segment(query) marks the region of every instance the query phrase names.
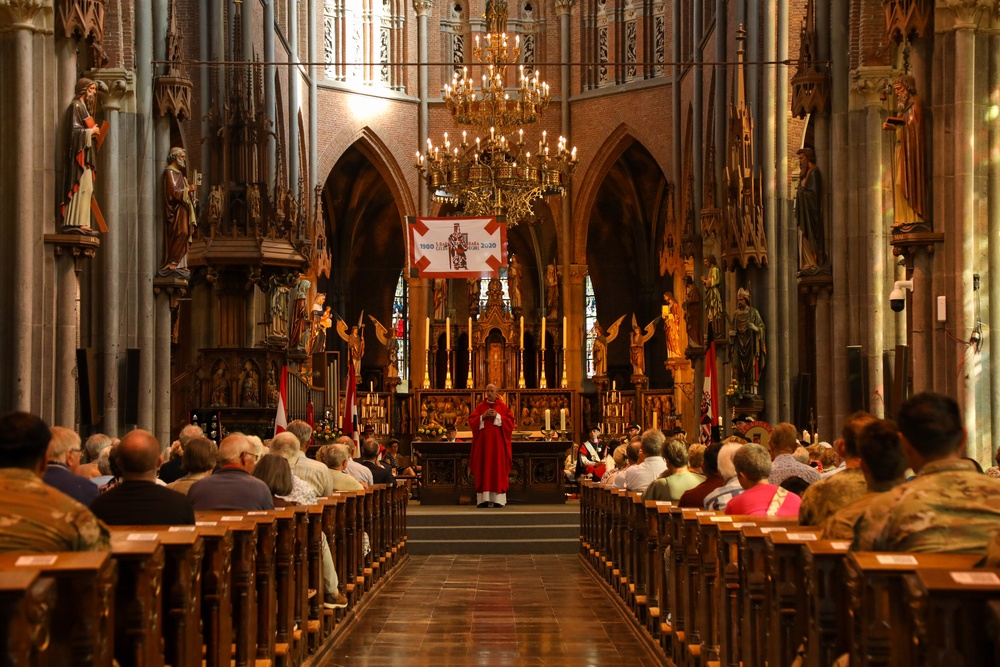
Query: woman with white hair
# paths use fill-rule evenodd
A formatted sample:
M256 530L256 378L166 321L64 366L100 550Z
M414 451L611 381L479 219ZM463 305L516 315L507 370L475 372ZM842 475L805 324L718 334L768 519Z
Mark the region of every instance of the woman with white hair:
M706 510L724 510L729 501L743 492L743 488L738 479L733 459L735 455L746 443L740 438L734 436L726 439L718 457L718 466L720 474L725 481L725 484L706 496L704 506Z

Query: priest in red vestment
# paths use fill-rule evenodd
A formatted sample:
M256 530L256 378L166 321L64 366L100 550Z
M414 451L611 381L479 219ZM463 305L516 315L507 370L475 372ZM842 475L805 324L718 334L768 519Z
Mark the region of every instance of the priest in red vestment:
M499 399L496 385L490 383L486 388L486 397L469 415L468 420L473 439L470 457L470 469L476 481L477 501L478 507L503 507L507 501L508 478L512 462L512 451L511 438L515 421L510 409Z

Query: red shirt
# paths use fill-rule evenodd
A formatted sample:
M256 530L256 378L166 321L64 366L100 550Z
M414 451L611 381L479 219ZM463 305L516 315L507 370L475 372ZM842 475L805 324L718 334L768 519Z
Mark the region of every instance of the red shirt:
M753 515L762 516L766 515L769 506L775 493L780 487L769 484L762 484L745 491L728 502L725 509L726 514L733 515ZM798 516L799 507L801 502L800 497L796 494L788 492L775 516Z

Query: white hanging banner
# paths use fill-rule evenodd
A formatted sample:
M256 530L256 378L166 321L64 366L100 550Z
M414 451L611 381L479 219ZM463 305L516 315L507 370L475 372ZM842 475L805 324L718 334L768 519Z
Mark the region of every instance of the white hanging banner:
M462 218L455 217L439 218L410 217L408 221L411 277L424 278L464 278L497 277L499 268L507 265L507 225L494 217Z

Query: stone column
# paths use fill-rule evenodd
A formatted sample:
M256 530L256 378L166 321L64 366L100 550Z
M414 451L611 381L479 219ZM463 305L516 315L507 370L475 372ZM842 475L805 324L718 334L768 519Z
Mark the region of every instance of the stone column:
M433 0L413 0L413 8L417 15L418 81L418 142L417 151L422 152L426 150L429 131L428 80L428 18L433 6ZM418 210L420 215L427 215L429 211L429 193L426 184L418 181Z
M847 364L848 328L842 320L843 314L849 311L847 266L848 258L847 233L848 222L847 187L829 188L830 252L834 285L831 300L832 313L838 313L838 323L831 322L831 332L833 363L830 367L832 391L833 424L840 425L847 415L849 407L847 375L845 371ZM829 171L825 174L827 183L847 184L853 165L848 151L842 149L849 144L849 24L849 3L833 2L829 6L829 22L822 23L823 14L818 15L818 25L822 26L820 33L829 25L830 32L831 88L831 107L829 159Z
M198 67L198 85L200 126L202 140L200 150L200 163L199 167L205 176L205 192L209 192L213 179L213 174L210 168L212 161L212 151L213 147L211 125L209 115L212 105L212 96L211 81L212 69L207 64L203 64ZM198 3L198 33L199 59L205 62L210 61L210 52L209 3Z
M67 253L61 253L57 258L56 348L56 368L65 381L57 382L53 388L56 393L55 416L55 425L77 430L76 417L77 369L76 354L78 331L77 325L79 288L79 278L72 255Z
M11 393L4 392L5 403L11 409L31 411L32 376L33 312L31 294L34 288L38 250L36 245L34 192L41 184L34 181L35 174L40 172L34 160L36 105L34 98L35 80L33 45L35 32L46 32L46 12L51 19L51 2L46 0L0 0L7 12L0 12L0 27L11 32L9 39L11 61L4 67L11 75L9 91L17 91L18 101L8 105L11 111L10 126L17 129L4 138L12 144L9 154L18 167L19 176L10 178L13 235L12 260L12 276L11 323L9 332L0 339L10 344L11 352L11 370L8 381Z
M308 211L303 211L300 215L312 216L316 209L315 194L315 187L320 184L318 157L318 80L322 69L312 64L308 66L309 83L308 158L308 165L309 171L308 177L307 200L301 204L309 207ZM308 21L307 36L309 61L314 64L319 60L316 28L317 20L317 0L308 0L307 9Z
M584 330L584 282L588 272L588 265L573 263L570 270L569 290L564 299L564 311L568 324L568 330L566 335L567 343L564 352L567 369L568 387L579 389L583 387L583 383L586 378L583 355L585 351L584 336L588 334Z
M822 288L817 296L814 312L815 322L817 357L816 361L817 377L813 377L813 385L816 389L816 406L817 428L831 444L839 432L840 422L834 418L833 401L833 393L828 389L833 376L837 372L833 363L836 355L832 343L834 327L831 304L831 288Z
M155 384L157 388L156 422L154 434L164 448L169 447L171 432L170 410L171 404L171 366L170 362L173 325L173 312L178 306L177 299L187 293L187 280L176 277L158 277L154 281L153 289L156 307L156 352L157 360Z
M764 224L768 247L769 261L775 261L764 274L764 295L760 294L760 285L756 286L756 298L762 302L762 316L766 326L766 342L769 355L774 354L775 364L764 372L764 393L766 404L766 414L773 421L787 412L787 394L779 390L788 379L783 377L786 369L783 364L784 354L779 345L779 332L788 324L780 320L778 304L782 297L779 293L778 264L777 250L780 246L775 165L777 120L776 97L776 65L770 64L762 67L751 67L748 82L754 81L753 72L760 71L760 106L756 107L758 124L757 136L759 140L756 145L761 146L760 161L763 186ZM771 62L776 61L776 3L772 1L763 2L763 41L753 39L757 31L753 29L748 31L751 60L755 42L763 45L762 59ZM756 97L749 97L753 104L757 103ZM749 17L756 16L751 10Z
M561 132L567 139L567 144L572 146L571 135L570 101L572 86L570 62L571 58L571 16L574 0L556 0L556 10L560 23L560 92ZM560 288L564 303L563 312L567 310L569 286L570 265L572 260L572 197L569 190L560 204L560 214L561 241L559 249L562 278ZM550 386L559 386L550 380ZM561 380L561 376L555 380L557 384Z
M681 22L680 17L681 11L679 2L672 2L671 7L672 44L671 49L671 118L672 176L674 192L675 208L681 205L680 194L683 190L682 149L683 142L682 125L682 109L680 76L681 44Z
M138 192L137 267L137 346L140 350L138 413L138 427L151 430L155 428L154 384L155 376L153 277L156 261L156 219L154 193L158 190L157 179L158 171L155 167L154 121L152 109L153 71L151 63L154 54L153 15L151 2L140 2L135 5L136 100Z
M289 54L288 77L288 111L287 116L288 130L287 134L288 142L286 147L288 171L288 186L293 196L297 197L299 190L299 133L298 118L300 106L300 90L301 78L299 68L298 29L298 0L288 0L287 31Z
M102 421L100 425L101 432L114 437L119 434L119 383L124 341L122 326L122 290L120 269L125 248L122 242L127 236L121 211L121 110L126 97L133 94L131 72L121 69L103 69L92 74L107 85L107 92L102 93L101 106L109 126L99 157L101 161L99 187L102 194L101 200L109 227L109 234L101 255L103 270L101 276L103 297L100 305L101 339L99 350L101 369Z
M992 160L989 165L987 176L987 191L991 194L988 201L988 254L990 267L998 267L988 272L988 300L991 305L988 318L989 328L983 343L990 345L990 349L996 350L1000 339L1000 275L996 272L1000 271L1000 161ZM1000 354L994 352L989 355L990 399L990 434L994 453L1000 443ZM989 90L1000 90L1000 25L996 25L993 35L989 37L990 69ZM995 120L990 129L988 155L1000 155L1000 122Z
M781 324L777 337L780 353L779 399L781 403L779 414L782 420L790 420L793 416L792 380L798 374L797 357L797 300L796 296L797 256L797 229L789 198L788 169L788 119L790 114L788 65L775 65L775 169L776 225L779 230L779 238L774 247L777 252L777 262L770 264L769 273L779 266L779 320ZM783 62L788 59L788 0L776 0L776 61Z
M266 114L269 120L276 123L276 86L275 82L276 68L274 64L275 52L275 27L274 4L275 0L264 0L263 23L264 63L264 93ZM268 194L273 193L276 175L276 135L272 133L268 135L267 146L267 180Z

